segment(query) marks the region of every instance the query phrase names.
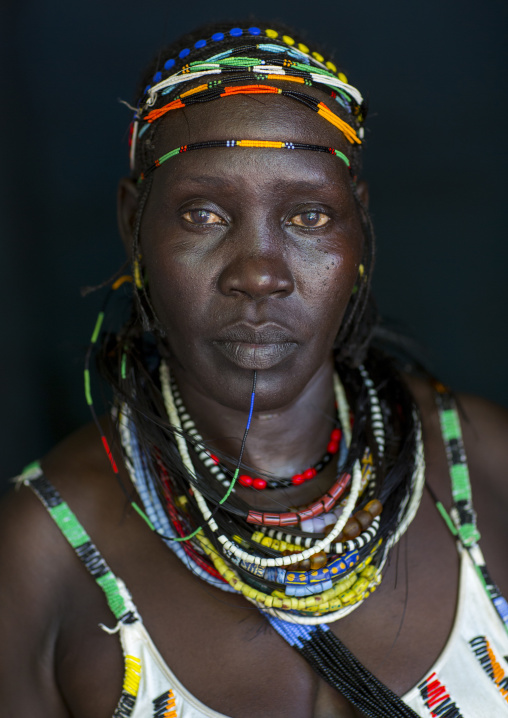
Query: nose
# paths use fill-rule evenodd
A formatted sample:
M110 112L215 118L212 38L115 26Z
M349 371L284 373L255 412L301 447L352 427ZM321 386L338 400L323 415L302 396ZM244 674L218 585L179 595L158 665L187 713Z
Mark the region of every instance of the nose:
M294 278L286 257L284 249L276 239L258 236L255 231L249 233L249 238L239 237L225 249L228 257L219 277L219 289L225 296L242 296L255 300L259 300L269 297L287 297L293 292L295 287Z

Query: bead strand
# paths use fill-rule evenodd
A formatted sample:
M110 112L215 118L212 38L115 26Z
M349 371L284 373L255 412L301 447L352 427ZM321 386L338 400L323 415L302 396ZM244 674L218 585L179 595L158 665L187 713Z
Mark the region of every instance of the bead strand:
M330 154L340 158L350 170L351 165L349 160L345 154L339 150L327 146L276 140L256 140L244 139L242 140L230 139L228 140L215 140L192 143L178 147L164 154L145 170L141 172L137 180L138 184L144 181L146 177L158 168L169 159L185 152L196 150L224 148L274 149L277 150L303 150L320 152Z
M232 475L230 470L224 470L218 458L212 454L207 448L204 440L197 430L195 424L186 409L175 381L171 378L171 389L176 407L179 415L182 428L186 433L187 437L191 437L193 447L197 454L198 458L215 478L228 488L231 484L231 479L226 475L225 471ZM287 479L271 479L253 478L244 474L238 477L238 483L246 487L252 487L257 490L263 490L268 487L273 488L285 487L293 485L299 485L314 478L332 459L339 450L343 434L341 429L335 427L331 432L325 455L313 466Z
M385 439L385 434L383 418L378 396L373 382L364 366L360 364L359 369L363 379L369 395L371 418L371 423L373 432L378 448L379 457L383 457L384 453Z

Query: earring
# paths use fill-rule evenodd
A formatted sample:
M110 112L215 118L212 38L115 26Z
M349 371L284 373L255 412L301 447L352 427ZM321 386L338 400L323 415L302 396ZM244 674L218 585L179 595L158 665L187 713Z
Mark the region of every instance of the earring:
M358 270L358 275L360 279L362 279L364 275L365 269L363 264L360 264ZM352 295L354 295L358 290L358 283L355 283L355 284L352 290Z
M139 253L133 260L133 270L134 280L135 284L138 289L142 289L144 285L143 284L140 262L141 256Z

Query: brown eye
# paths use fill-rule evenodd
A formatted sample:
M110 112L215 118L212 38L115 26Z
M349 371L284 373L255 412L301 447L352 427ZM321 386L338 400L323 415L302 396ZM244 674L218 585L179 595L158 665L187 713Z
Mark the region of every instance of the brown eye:
M215 213L207 210L199 209L194 210L190 210L184 213L182 216L185 220L192 224L201 225L223 224L222 219Z
M295 226L309 228L317 228L325 226L329 222L329 217L324 213L316 211L311 211L298 214L292 217L289 223Z

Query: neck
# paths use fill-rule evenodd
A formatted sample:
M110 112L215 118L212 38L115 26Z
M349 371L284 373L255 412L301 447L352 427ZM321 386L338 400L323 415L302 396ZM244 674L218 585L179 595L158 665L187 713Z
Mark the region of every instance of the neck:
M296 398L289 404L271 412L256 412L256 404L242 462L252 468L254 472L282 477L289 477L308 468L320 459L326 449L336 416L333 386L333 362L331 358L315 374ZM187 383L174 371L185 406L196 424L197 429L213 450L230 457L233 464L237 459L247 420L249 406L246 402L245 412L229 408L204 395L197 388Z

